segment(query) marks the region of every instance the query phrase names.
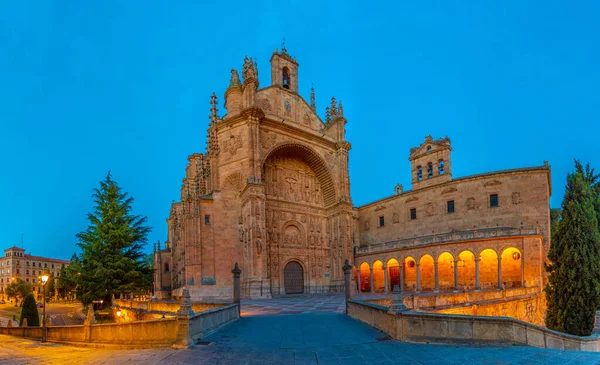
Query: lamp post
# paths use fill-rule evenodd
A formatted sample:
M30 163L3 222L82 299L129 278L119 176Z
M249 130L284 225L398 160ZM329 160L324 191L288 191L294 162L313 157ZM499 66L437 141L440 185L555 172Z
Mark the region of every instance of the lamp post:
M42 328L42 343L46 343L46 284L49 278L49 275L46 270L42 275L41 278L43 285L44 290L43 297L43 309Z

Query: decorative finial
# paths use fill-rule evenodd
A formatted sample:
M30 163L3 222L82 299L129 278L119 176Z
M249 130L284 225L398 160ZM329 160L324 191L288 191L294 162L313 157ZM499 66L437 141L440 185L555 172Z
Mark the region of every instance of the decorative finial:
M326 122L329 122L331 119L331 114L330 107L326 107L326 117L325 115Z
M241 84L237 70L233 69L231 69L231 78L229 87L240 87L241 85Z
M310 101L310 106L313 111L317 110L316 109L315 98L314 87L314 83L311 88Z
M158 251L162 250L161 249L161 242L162 241L158 240L157 245Z
M332 97L331 102L330 112L332 117L335 117L337 114L336 100L335 97Z
M215 120L218 118L217 113L218 110L216 106L217 106L217 97L214 91L211 96L211 102L210 100L211 108L211 114L210 118L211 120Z
M285 47L285 43L286 41L285 37L283 38L282 39L282 53L286 53L287 51Z
M340 101L339 104L338 111L338 115L343 117L343 110L342 101Z

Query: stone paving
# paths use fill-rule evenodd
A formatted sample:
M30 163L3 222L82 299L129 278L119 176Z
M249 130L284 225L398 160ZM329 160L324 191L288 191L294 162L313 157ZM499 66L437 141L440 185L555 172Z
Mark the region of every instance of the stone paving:
M209 364L234 364L238 365L263 364L267 365L304 364L438 364L541 364L600 365L600 353L548 350L519 346L472 346L417 344L392 340L380 332L343 314L343 298L336 296L300 296L279 298L267 301L244 301L242 306L243 318L209 337L191 349L179 350L165 349L127 350L100 349L52 344L42 345L37 342L9 336L0 336L0 364Z

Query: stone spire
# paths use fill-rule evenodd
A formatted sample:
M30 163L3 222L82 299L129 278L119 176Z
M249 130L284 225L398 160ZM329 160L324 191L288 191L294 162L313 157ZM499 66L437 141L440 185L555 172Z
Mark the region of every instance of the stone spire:
M310 102L310 106L313 111L316 111L315 96L314 87L315 86L311 87Z
M336 101L335 97L332 97L331 101L331 105L330 109L331 117L333 118L337 116L337 110Z
M217 106L218 102L217 101L217 97L214 91L211 96L211 102L210 100L211 108L211 115L209 118L212 120L210 121L215 121L218 119L217 112L218 111ZM231 70L234 71L236 70ZM239 83L239 78L238 81Z
M211 96L211 102L210 100L211 108L211 113L210 117L209 117L211 121L209 126L207 140L207 154L219 155L219 147L216 128L216 124L218 120L217 110L217 95L213 92ZM232 76L234 71L236 71L232 69Z
M326 113L325 118L326 122L329 122L331 119L331 114L330 107L326 107Z
M245 56L242 74L242 76L245 82L248 78L253 78L258 79L258 71L257 66L254 62L252 58L247 58L249 57Z
M241 83L237 70L233 69L231 69L231 76L229 88L236 87L241 87Z
M339 102L338 111L338 115L342 117L343 117L343 110L342 101Z

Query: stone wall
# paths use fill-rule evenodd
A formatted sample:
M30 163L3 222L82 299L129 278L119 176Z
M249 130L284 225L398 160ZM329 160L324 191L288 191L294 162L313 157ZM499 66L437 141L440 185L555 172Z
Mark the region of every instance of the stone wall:
M481 174L455 179L448 182L417 190L409 191L362 206L358 208L360 241L361 246L376 243L393 241L399 239L475 228L500 227L520 227L540 229L546 245L550 242L549 211L550 183L548 167L534 167L536 168L518 169ZM497 207L489 207L489 194L498 194L499 203ZM448 214L447 201L454 201L454 212ZM417 218L412 220L409 213L412 208L416 209ZM379 227L379 217L384 217L384 225Z
M180 309L180 301L174 300L146 301L118 300L114 300L114 304L122 308L142 309L142 310L150 312L175 313ZM196 302L192 304L192 308L195 313L203 312L212 309L226 306L230 303L222 302Z
M51 326L47 328L47 341L52 342L60 342L98 346L104 345L131 348L178 346L186 347L214 332L223 326L239 319L239 304L232 304L183 317L157 319L113 324L87 324L75 326ZM41 327L0 327L0 334L4 334L37 339L41 339L42 331Z
M405 341L436 343L487 344L511 344L563 350L574 350L600 352L599 336L595 335L585 337L569 335L510 318L500 317L483 317L475 316L414 312L410 311L394 314L388 312L388 308L383 306L354 300L349 300L347 304L348 315L355 319L371 325L395 339Z

